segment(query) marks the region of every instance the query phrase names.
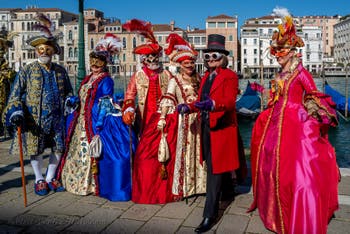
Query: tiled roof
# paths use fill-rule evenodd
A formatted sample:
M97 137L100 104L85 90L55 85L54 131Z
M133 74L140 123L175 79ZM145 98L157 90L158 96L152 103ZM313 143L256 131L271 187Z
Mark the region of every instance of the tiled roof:
M222 14L221 15L213 16L208 16L207 20L208 19L237 19L234 17L229 16Z

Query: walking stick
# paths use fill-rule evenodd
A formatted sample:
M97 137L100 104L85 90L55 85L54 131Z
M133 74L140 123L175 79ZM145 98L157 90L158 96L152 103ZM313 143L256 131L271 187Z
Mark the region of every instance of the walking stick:
M183 110L181 110L182 124L181 122L183 134L182 145L182 153L181 153L184 164L184 181L183 179L184 185L184 190L183 192L185 196L186 194L185 201L187 206L188 202L187 190L186 171L186 167L185 150L187 138L186 122L185 121L186 116Z
M22 184L24 199L24 207L28 206L27 205L27 201L26 186L26 182L24 172L23 154L22 139L21 128L19 125L17 128L18 143L19 147L20 161L21 170L22 180Z

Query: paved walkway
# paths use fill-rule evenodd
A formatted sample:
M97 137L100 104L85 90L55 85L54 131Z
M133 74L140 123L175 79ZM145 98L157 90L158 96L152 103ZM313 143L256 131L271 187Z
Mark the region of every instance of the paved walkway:
M142 205L131 202L113 202L94 196L77 196L67 192L51 193L44 197L36 196L33 191L33 173L29 161L25 159L25 170L27 185L27 192L28 206L24 209L21 181L21 175L18 158L8 155L10 141L0 142L0 233L194 233L194 229L201 221L205 198L201 197L189 199L187 205L185 201L160 205ZM265 229L256 211L247 215L246 211L252 200L249 184L236 188L241 194L236 196L233 201L222 202L221 207L222 217L209 233L252 233L272 233ZM336 212L335 217L329 224L328 233L335 233L339 234L350 233L350 169L341 169L342 180L339 186L339 193L340 209ZM46 155L43 161L47 164L48 159Z

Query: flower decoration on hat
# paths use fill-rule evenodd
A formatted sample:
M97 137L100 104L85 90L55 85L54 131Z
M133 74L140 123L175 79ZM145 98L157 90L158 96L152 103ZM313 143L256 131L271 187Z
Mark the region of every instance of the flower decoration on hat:
M104 37L98 42L95 48L90 54L90 65L104 66L108 63L113 64L113 56L118 54L123 46L123 45L120 39L115 35L111 33L106 33Z
M167 44L168 42L168 47L165 51L165 52L169 57L171 61L175 63L179 63L184 60L188 59L192 60L196 60L197 58L198 52L194 50L193 46L179 35L175 33L170 33L166 40Z
M160 46L155 38L154 33L153 35L152 25L150 22L146 22L138 19L133 19L128 21L124 24L122 26L126 31L130 32L134 32L144 36L147 41L146 43L135 47L133 52L136 54L144 55L153 54L158 54L162 51L162 47Z
M34 36L28 39L27 43L32 46L35 47L39 45L44 44L52 46L54 49L56 54L60 54L61 50L60 47L57 42L58 36L58 35L54 36L52 32L53 28L54 29L52 21L46 16L44 14L40 13L36 16L38 23L33 25L33 29L41 31L41 35Z
M281 17L283 23L278 25L278 31L275 31L272 37L271 49L270 50L271 54L274 55L276 54L276 49L280 49L284 48L291 49L298 47L303 47L304 43L302 39L296 34L296 29L293 20L292 16L291 16L286 8L280 8L278 7L273 10L273 14L277 16Z

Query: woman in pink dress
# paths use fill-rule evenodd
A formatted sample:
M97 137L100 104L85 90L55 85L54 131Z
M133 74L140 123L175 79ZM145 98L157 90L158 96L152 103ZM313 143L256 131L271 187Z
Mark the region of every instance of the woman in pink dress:
M296 48L304 45L302 40L296 33L292 18L288 14L273 36L270 51L281 66L281 70L271 84L271 94L268 108L262 112L257 120L253 130L251 146L254 201L249 211L258 208L260 216L266 228L276 233L323 234L327 233L327 225L334 212L338 208L337 189L339 177L339 173L334 149L328 140L327 129L331 126L335 126L337 122L334 105L329 96L318 92L315 84L311 75L303 66Z

